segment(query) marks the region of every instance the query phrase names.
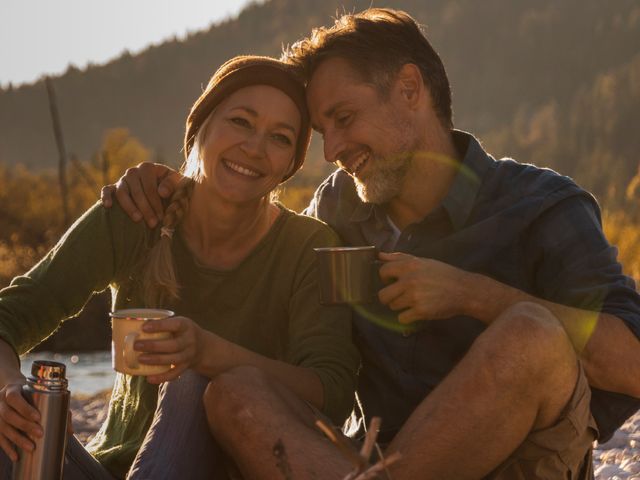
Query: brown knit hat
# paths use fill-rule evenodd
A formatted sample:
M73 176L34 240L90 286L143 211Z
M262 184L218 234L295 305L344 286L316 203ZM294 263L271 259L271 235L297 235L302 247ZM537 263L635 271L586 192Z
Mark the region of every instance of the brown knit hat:
M304 84L294 69L290 66L273 58L261 56L237 56L226 62L215 72L204 91L194 104L187 119L184 146L185 158L188 158L199 129L215 107L232 93L242 88L254 85L267 85L277 88L290 97L300 111L301 117L301 126L296 146L296 151L293 170L282 180L287 179L301 167L304 161L310 138L311 132L309 116L306 103Z

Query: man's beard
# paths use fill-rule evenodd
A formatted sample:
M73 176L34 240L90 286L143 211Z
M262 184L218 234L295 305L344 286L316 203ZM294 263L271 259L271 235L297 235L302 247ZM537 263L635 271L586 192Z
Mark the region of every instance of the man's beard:
M359 198L364 202L376 204L383 204L388 202L400 193L407 173L411 164L411 154L404 153L391 158L374 157L370 158L366 178L360 179L354 176L354 180Z

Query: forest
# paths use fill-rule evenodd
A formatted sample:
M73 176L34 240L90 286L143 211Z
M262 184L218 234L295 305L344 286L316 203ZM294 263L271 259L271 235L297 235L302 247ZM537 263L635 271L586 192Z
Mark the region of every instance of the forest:
M309 33L314 26L330 24L337 13L361 10L371 5L404 9L424 25L425 32L442 57L452 84L455 127L474 133L496 158L507 157L551 168L575 179L595 195L603 211L603 223L609 240L618 247L627 273L640 280L640 134L640 5L637 1L555 0L389 0L385 2L357 1L270 0L250 4L238 16L181 39L172 39L135 54L127 52L105 65L72 66L62 75L50 79L55 90L68 157L66 166L69 212L65 223L58 179L58 152L53 132L44 78L28 85L6 85L0 89L0 287L32 266L57 240L68 224L98 199L100 186L116 180L127 167L147 160L179 166L186 113L213 71L226 59L236 54L251 53L278 56L284 46ZM314 138L305 168L286 184L279 198L292 209L302 210L316 186L333 168L323 160L321 144Z

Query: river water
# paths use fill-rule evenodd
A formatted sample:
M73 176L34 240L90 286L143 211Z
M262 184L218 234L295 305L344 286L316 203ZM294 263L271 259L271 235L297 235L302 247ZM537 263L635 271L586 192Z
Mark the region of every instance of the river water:
M69 381L69 389L72 394L76 394L91 395L103 390L112 388L115 376L115 372L112 368L110 351L102 351L98 352L86 352L74 354L70 353L62 353L40 352L25 355L21 357L21 368L22 372L25 376L29 376L31 367L33 360L45 360L61 362L65 364L67 368L67 377Z

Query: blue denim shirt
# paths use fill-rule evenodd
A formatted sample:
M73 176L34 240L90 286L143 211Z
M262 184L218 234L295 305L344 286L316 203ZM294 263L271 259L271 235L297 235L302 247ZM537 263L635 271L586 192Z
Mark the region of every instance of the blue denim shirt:
M569 178L552 171L506 159L497 161L485 152L477 140L466 132L454 131L454 141L463 158L451 189L442 204L420 222L405 228L394 247L392 229L382 208L360 201L352 180L344 171L336 171L320 185L305 213L329 223L348 245L377 245L381 250L405 252L416 256L436 259L465 270L482 274L542 299L595 312L605 312L618 316L640 338L640 299L632 279L624 275L617 259L617 249L609 244L603 234L598 204L592 195L579 187ZM358 392L367 423L373 415L383 419L380 441L389 441L424 397L448 374L486 327L477 319L461 316L448 319L417 322L407 330L401 329L392 312L378 303L354 309L355 340L361 352L363 364L360 375ZM600 440L607 439L640 405L639 399L593 389L592 412L600 430Z

